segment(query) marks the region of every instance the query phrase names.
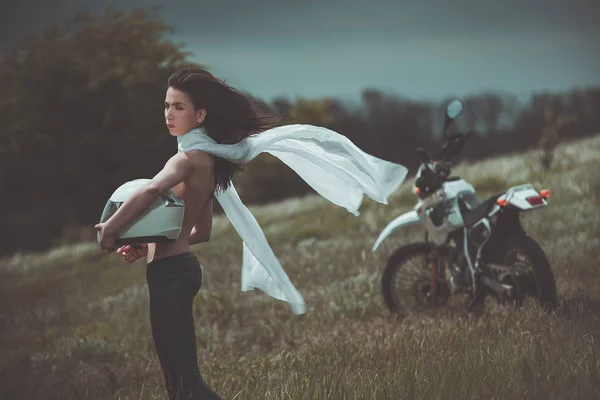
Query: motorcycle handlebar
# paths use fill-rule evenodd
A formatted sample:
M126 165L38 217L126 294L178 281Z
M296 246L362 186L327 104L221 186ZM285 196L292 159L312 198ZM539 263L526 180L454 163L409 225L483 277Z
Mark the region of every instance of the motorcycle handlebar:
M456 155L451 153L450 151L453 150L453 146L459 146L457 153L461 150L464 144L474 133L473 131L469 131L465 134L458 133L451 136L446 143L442 146L442 151L439 158L442 162L448 162L450 158ZM428 162L433 161L433 157L426 151L423 148L419 147L415 150L423 162Z
M450 137L446 144L444 144L441 156L442 161L449 161L451 158L456 156L461 151L464 144L474 133L473 131L469 131L465 134L457 133Z

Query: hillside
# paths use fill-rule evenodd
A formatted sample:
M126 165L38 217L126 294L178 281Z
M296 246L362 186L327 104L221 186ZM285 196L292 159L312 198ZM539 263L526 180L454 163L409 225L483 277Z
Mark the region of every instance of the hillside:
M544 247L555 273L561 305L555 314L544 314L533 308L512 312L493 307L479 320L467 318L459 307L437 318L420 317L398 322L384 308L379 287L382 267L396 246L421 239L418 228L394 233L375 254L370 250L380 230L394 217L408 210L416 203L407 180L385 206L366 200L358 218L315 195L252 209L282 265L307 302L307 315L295 316L287 305L258 292L240 292L241 241L225 217L216 217L211 242L193 247L203 266L203 285L194 305L200 368L207 382L227 399L582 399L595 397L600 389L600 141L600 135L559 146L556 163L548 175L540 172L537 152L516 154L456 167L455 173L473 182L482 197L512 185L527 182L552 191L549 207L523 216L524 227ZM153 348L148 317L148 302L143 260L129 265L116 255L100 252L94 242L61 247L40 255L19 254L0 261L0 399L164 399L162 376Z

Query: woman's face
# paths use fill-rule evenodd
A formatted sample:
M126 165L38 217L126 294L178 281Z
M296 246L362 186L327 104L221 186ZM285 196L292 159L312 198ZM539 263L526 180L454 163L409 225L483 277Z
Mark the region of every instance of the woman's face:
M167 128L172 136L177 136L182 135L195 128L201 125L204 120L206 114L206 110L196 110L188 94L177 89L170 87L167 90L165 100L165 116Z

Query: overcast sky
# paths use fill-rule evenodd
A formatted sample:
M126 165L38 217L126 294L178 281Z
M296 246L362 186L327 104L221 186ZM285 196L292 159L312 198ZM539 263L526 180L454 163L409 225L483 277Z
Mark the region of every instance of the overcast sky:
M231 84L266 100L279 96L336 97L357 98L365 87L376 88L414 99L437 99L451 95L464 95L490 89L525 95L534 90L560 90L600 84L600 0L479 0L412 0L367 1L345 0L316 0L280 1L273 0L165 1L121 0L117 8L163 6L156 14L178 30L170 37L194 53L193 60L208 66L213 73ZM22 0L0 8L0 49L19 36L38 31L49 24L60 22L79 9L99 11L116 2L104 0Z

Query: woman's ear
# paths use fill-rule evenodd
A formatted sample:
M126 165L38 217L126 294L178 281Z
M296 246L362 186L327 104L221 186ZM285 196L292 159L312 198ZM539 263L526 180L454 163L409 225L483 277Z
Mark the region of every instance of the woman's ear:
M198 124L202 124L204 122L206 115L206 109L201 109L197 111L196 115Z

